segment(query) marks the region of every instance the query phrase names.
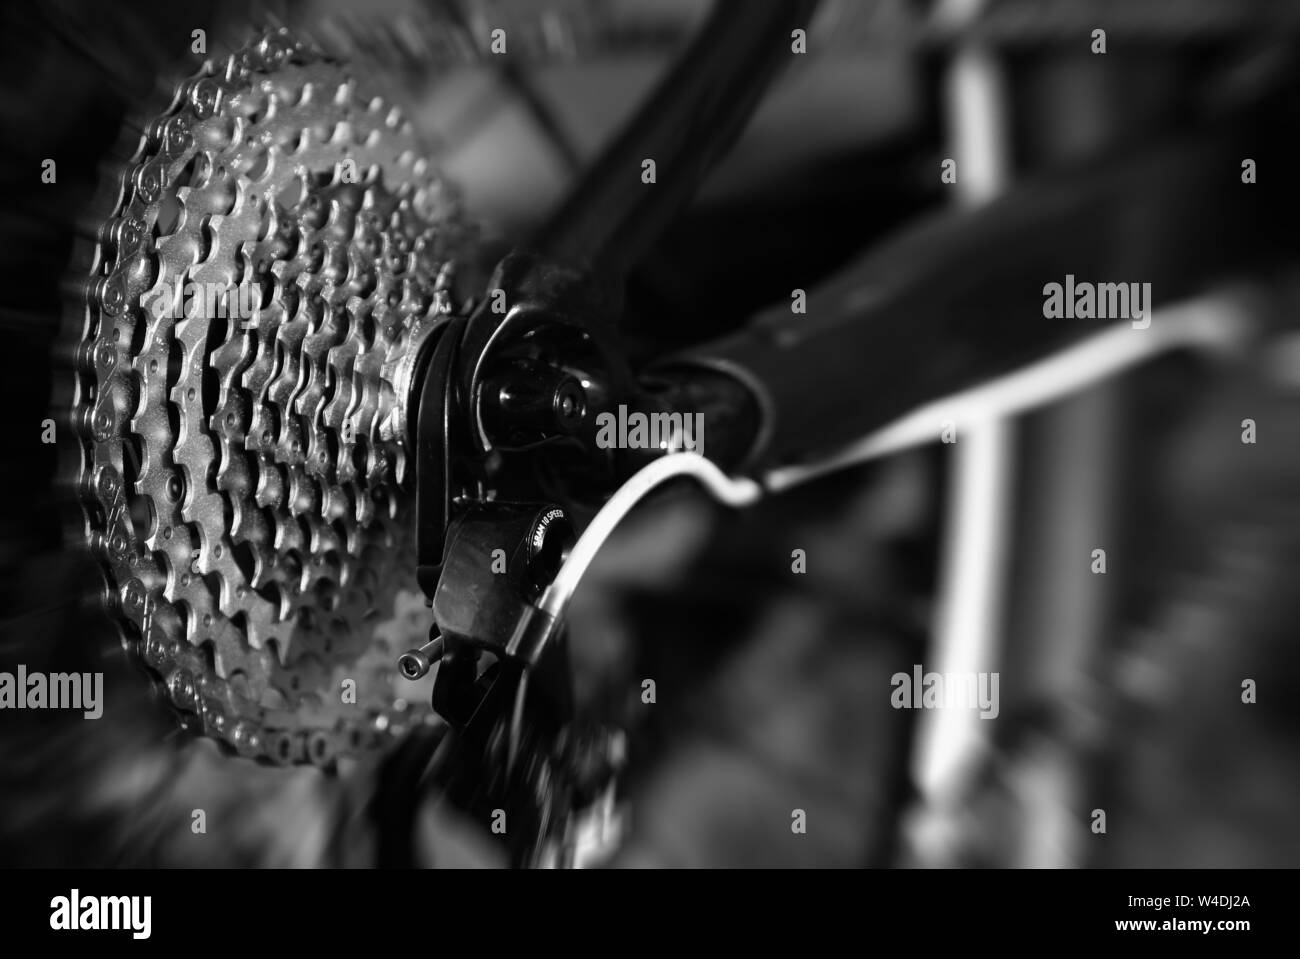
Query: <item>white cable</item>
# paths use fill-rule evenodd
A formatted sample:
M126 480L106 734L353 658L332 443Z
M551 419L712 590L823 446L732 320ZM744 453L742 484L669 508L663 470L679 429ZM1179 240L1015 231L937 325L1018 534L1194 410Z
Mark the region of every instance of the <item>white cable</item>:
M755 502L762 496L762 488L754 480L729 477L710 461L698 453L678 451L655 460L635 474L614 493L583 532L557 575L538 603L540 609L558 621L595 555L629 511L655 488L674 478L688 476L698 480L713 497L725 505L742 508Z

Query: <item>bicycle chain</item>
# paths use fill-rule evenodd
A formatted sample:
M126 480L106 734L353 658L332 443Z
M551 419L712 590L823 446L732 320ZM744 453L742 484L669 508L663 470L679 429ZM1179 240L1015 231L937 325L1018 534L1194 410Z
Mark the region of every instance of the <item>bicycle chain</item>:
M471 242L454 197L423 157L410 124L380 99L365 99L342 66L277 29L181 84L169 110L150 124L124 176L116 211L100 233L81 324L74 421L81 441L80 485L89 545L106 572L114 605L133 647L191 723L245 755L280 762L328 763L435 717L423 706L407 706L394 662L398 651L422 643L429 618L414 579L401 410L406 397L393 382L409 370L413 345L455 309L450 283L458 252ZM209 289L227 291L215 312L191 294ZM252 305L252 316L231 317L242 302Z

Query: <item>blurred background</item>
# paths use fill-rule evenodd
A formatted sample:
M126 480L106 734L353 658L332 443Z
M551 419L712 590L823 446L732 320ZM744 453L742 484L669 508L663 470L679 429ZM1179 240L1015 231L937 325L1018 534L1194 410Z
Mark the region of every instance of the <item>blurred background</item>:
M637 359L706 342L737 329L796 287L811 289L918 221L976 208L1029 182L1080 183L1094 168L1199 136L1238 138L1224 153L1258 161L1258 183L1242 183L1239 163L1224 174L1235 190L1261 192L1239 233L1204 231L1193 212L1181 232L1137 215L1096 239L1178 262L1188 250L1231 265L1214 277L1189 275L1183 300L1209 317L1247 318L1254 335L1228 354L1170 353L993 427L983 466L936 442L839 472L735 514L685 490L649 502L616 534L575 599L570 626L580 707L628 729L631 763L623 785L624 835L615 866L1294 866L1300 864L1300 698L1296 574L1300 566L1300 338L1290 143L1300 88L1300 3L1191 0L824 1L808 27L807 54L795 57L701 193L629 279L624 332ZM268 22L288 25L349 60L367 88L401 104L479 228L478 265L488 268L543 219L655 84L710 8L694 0L486 0L104 5L60 1L5 8L0 39L4 259L0 261L0 390L9 439L0 476L0 669L104 670L107 710L96 723L52 712L0 712L0 865L367 866L383 862L385 756L343 762L335 769L260 767L181 729L123 649L102 605L102 579L68 525L56 452L38 440L61 373L51 358L72 244L124 119L196 69L191 30L234 41ZM965 664L1001 674L998 719L890 707L891 675ZM500 865L492 839L431 799L421 811L414 858L423 865ZM992 229L978 271L1012 272L1029 251ZM58 194L37 187L41 158L60 156ZM490 56L484 38L497 25L508 30L510 56ZM964 172L956 188L940 180L943 160L956 157ZM1159 189L1163 168L1151 163L1133 190ZM207 836L190 832L193 809L207 810ZM791 574L791 550L806 550L807 573ZM870 381L842 404L872 403ZM656 680L656 703L641 703L643 679ZM791 831L792 810L807 812L807 833ZM1095 548L1107 550L1106 574L1090 569ZM1258 683L1258 702L1242 703L1244 680ZM1257 442L1242 442L1244 419L1257 424Z

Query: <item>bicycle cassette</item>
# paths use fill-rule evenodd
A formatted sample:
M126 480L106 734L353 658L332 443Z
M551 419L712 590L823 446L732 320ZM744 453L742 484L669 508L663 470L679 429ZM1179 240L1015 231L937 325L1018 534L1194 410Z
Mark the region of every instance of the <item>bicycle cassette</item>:
M415 581L404 426L405 394L419 343L458 309L450 280L472 241L453 194L424 157L409 121L382 99L365 97L346 68L281 30L268 33L178 87L170 109L150 122L125 172L113 216L104 223L76 322L78 375L74 411L81 452L79 479L87 543L106 573L111 605L134 651L191 724L243 754L278 762L328 763L433 717L392 665L400 651L423 642L429 618Z

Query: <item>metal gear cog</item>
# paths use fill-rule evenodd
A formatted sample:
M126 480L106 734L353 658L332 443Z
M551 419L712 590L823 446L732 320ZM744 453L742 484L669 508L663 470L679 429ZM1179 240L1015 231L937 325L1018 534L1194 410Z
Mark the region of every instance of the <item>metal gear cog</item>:
M404 701L413 688L392 667L399 651L422 642L429 618L416 585L407 493L401 487L406 461L401 378L409 375L416 345L457 308L450 285L454 266L473 241L451 192L423 156L410 123L382 99L363 97L345 67L278 29L205 69L178 89L170 109L150 124L123 178L115 212L102 229L79 321L75 415L81 449L79 484L87 542L106 572L110 597L132 647L193 724L241 754L280 763L329 763L434 715Z

